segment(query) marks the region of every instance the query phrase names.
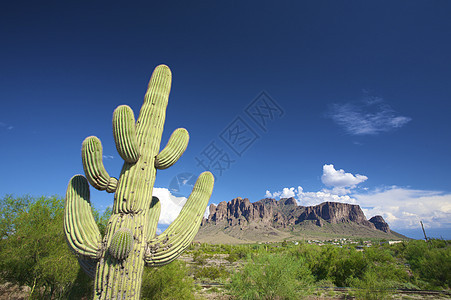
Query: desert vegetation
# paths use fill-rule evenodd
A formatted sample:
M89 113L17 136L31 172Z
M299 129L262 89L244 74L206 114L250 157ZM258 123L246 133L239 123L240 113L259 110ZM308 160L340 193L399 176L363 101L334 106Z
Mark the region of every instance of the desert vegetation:
M201 299L205 298L252 299L297 299L310 295L334 296L336 287L349 288L343 292L361 299L383 299L402 289L449 291L451 284L451 249L448 240L411 240L391 245L373 241L372 246L360 248L360 243L343 245L326 244L321 246L301 241L264 244L232 245L192 244L181 258L163 267L146 269L143 276L141 299ZM93 282L80 268L76 258L66 244L63 229L64 201L61 197L39 197L5 195L0 201L0 276L1 282L27 287L23 297L34 299L91 299L93 292ZM105 227L112 210L107 210L101 214L94 210L95 220L102 232Z

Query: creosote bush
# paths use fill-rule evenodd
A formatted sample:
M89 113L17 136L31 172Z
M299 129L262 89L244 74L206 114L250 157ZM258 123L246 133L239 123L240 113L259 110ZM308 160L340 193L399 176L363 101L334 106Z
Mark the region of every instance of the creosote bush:
M229 285L229 288L233 295L240 299L297 299L310 293L310 289L313 283L313 277L304 260L287 255L260 253L250 258L242 270L232 275L231 281Z
M146 268L143 275L142 290L141 299L150 300L150 299L167 300L171 299L178 300L187 300L194 299L194 292L195 288L193 280L189 275L188 269L184 262L178 261L174 261L173 263L157 268L150 269Z
M214 265L212 266L208 266L197 268L194 271L194 277L197 279L203 279L205 278L213 280L217 280L221 278L226 279L229 275L229 271L228 273L223 265L217 266L218 265Z
M0 249L0 276L2 280L15 284L28 286L31 290L30 299L79 299L83 297L91 297L93 284L89 277L81 271L76 258L70 252L65 241L63 230L63 223L64 199L55 196L35 198L30 196L18 197L7 195L0 202L0 226L1 230Z

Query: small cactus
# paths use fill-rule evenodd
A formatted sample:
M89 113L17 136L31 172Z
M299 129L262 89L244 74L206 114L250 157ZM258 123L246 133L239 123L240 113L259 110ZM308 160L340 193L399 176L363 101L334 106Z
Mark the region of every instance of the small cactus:
M121 228L114 233L109 247L109 251L112 257L120 261L126 259L132 249L133 245L133 234L131 230L127 228Z
M156 229L160 213L160 204L158 198L151 197L157 169L162 170L170 167L179 159L187 147L190 134L183 128L175 129L166 146L160 151L161 139L172 78L171 72L167 66L161 64L154 71L151 77L138 120L136 122L131 108L125 105L120 106L113 112L113 134L118 152L124 163L119 179L110 176L104 168L102 160L102 146L100 140L93 136L87 137L82 143L82 161L86 177L79 175L72 177L67 188L64 223L64 230L69 246L77 254L80 267L94 279L94 299L139 299L141 286L141 278L144 266L159 266L169 263L175 259L190 245L198 230L214 185L214 176L209 172L202 173L197 180L192 192L178 217L162 234L156 237ZM102 237L92 215L88 182L96 189L114 193L113 213L109 220L104 237Z

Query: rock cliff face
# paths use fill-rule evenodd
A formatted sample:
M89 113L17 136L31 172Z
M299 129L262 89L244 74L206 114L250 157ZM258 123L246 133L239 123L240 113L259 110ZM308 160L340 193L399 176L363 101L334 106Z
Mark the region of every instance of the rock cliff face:
M371 229L378 230L388 233L390 232L389 226L381 216L375 216L368 221L365 216L359 205L334 202L325 202L318 205L309 207L299 206L294 198L282 199L278 201L274 199L268 198L252 203L246 198L239 197L227 202L223 201L216 206L214 204L210 205L210 213L207 219L203 219L202 226L221 224L228 226L245 226L256 223L276 228L283 228L292 227L305 222L312 222L318 226L323 226L328 223L332 224L345 223L352 223L364 226Z
M391 232L389 226L385 221L382 216L378 215L373 217L368 221L371 222L373 225L374 223L375 228L384 232L389 233Z
M301 215L299 219L300 221L309 220L316 221L318 226L323 226L325 221L332 224L343 223L348 223L352 222L372 228L375 228L374 224L370 223L366 218L360 206L356 205L343 203L333 202L325 202L318 205L309 207L305 207L304 211Z

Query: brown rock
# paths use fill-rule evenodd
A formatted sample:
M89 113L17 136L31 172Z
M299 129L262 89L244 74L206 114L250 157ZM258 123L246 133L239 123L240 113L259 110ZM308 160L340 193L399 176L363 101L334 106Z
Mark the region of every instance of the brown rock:
M375 228L384 232L389 233L390 233L390 230L389 226L385 221L382 216L378 215L373 217L368 221L371 222L373 225L374 223Z
M333 224L344 223L354 223L389 233L390 231L388 224L379 216L373 217L369 222L366 218L359 205L334 202L325 202L315 206L306 207L298 206L294 198L281 199L280 201L270 198L263 199L259 201L252 203L246 198L237 197L228 202L223 201L216 206L214 204L210 205L210 214L208 219L203 220L202 225L211 224L217 224L224 221L230 226L239 226L243 228L247 226L251 223L259 223L265 227L284 228L301 223L307 220L312 221L318 226L322 226L327 223Z

